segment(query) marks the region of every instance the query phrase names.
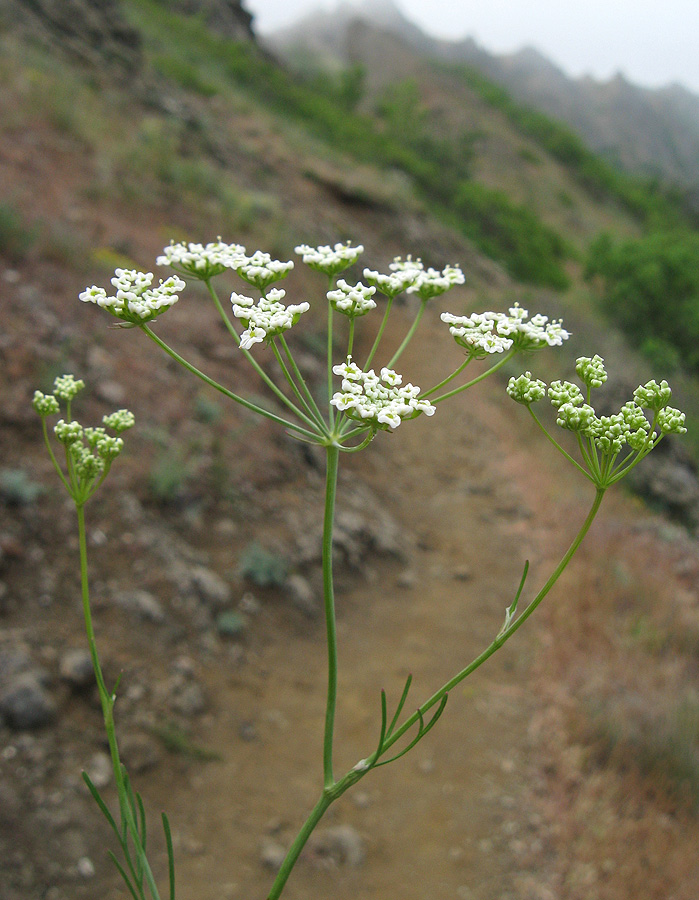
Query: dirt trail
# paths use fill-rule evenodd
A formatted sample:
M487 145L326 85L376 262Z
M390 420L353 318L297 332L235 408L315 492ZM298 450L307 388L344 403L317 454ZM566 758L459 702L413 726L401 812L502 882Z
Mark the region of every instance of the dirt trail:
M337 771L342 772L373 750L379 724L379 692L385 687L391 705L396 703L408 672L413 674L412 706L420 702L486 646L496 634L519 579L525 557L534 558L532 585L543 580L530 530L536 523L522 494L522 452L518 458L508 409L488 398L503 388L492 384L441 406L435 419L410 422L393 435L380 435L370 449L350 462L393 515L416 535L417 547L408 563L379 562L370 579L338 595L340 698L337 720ZM297 867L286 889L289 900L326 897L359 900L454 898L477 900L522 896L517 887L522 875L538 869L544 847L538 819L524 806L531 779L527 729L533 706L526 679L538 644L535 623L454 692L441 723L410 756L367 777L332 808L323 825L351 825L362 837L367 852L361 866L335 865L311 852ZM167 808L176 833L179 895L204 900L264 897L273 876L260 862L264 843L287 845L316 798L321 781L320 763L326 668L322 622L305 623L278 608L265 611L268 627L236 676L210 670L207 685L217 715L196 739L223 752L222 762L182 766L179 772L163 767L144 791L151 808ZM419 384L435 383L443 374L444 362L435 354L417 352L444 339L429 322L402 367Z

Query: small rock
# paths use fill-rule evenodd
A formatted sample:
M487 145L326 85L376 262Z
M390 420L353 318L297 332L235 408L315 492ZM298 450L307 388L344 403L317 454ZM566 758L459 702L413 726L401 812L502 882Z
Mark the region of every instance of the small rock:
M261 611L261 604L254 594L248 591L244 593L238 605L240 612L245 614L256 615Z
M279 870L286 856L286 848L277 842L270 839L265 839L261 845L260 854L260 860L265 867L275 872Z
M305 615L309 618L314 618L319 614L320 608L319 602L308 580L299 574L293 574L286 580L285 587L291 603Z
M87 775L94 786L100 791L109 784L112 778L113 773L111 760L108 754L101 752L93 754L85 769Z
M317 831L309 841L309 848L315 856L334 865L347 865L353 868L361 865L365 857L364 842L356 829L349 825L337 825Z
M171 706L173 710L187 717L197 716L204 711L206 707L206 702L203 690L197 682L192 681L177 687L171 694Z
M120 743L120 751L121 757L130 772L136 774L144 772L156 766L160 759L160 753L158 745L154 739L146 734L125 734Z
M190 572L191 581L203 601L215 607L222 607L231 603L232 593L230 585L214 572L202 566L194 566Z
M403 571L398 577L396 581L396 585L404 589L413 589L417 581L417 574L412 570L407 569Z
M0 714L10 727L17 729L29 729L38 728L49 724L55 720L57 711L55 702L42 683L42 675L37 671L31 670L17 674L0 695Z
M119 382L108 380L98 383L94 391L98 397L108 403L118 406L124 403L126 396L125 389Z
M470 580L474 576L470 568L466 566L461 566L454 569L452 573L453 579L460 581L466 581Z
M94 877L96 869L93 863L89 857L83 856L77 861L77 870L79 875L83 878L88 879Z
M73 649L66 652L61 658L59 664L59 676L74 689L78 691L88 688L95 684L95 677L91 655L87 649Z
M165 618L165 614L162 606L155 596L149 592L144 590L136 590L118 592L114 597L114 601L120 606L136 614L143 619L157 623L163 622Z

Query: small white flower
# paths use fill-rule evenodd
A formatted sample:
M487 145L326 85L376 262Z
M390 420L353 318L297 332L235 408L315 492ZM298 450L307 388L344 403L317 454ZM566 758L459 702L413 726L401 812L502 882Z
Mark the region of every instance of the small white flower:
M342 392L336 393L330 401L335 407L345 412L349 417L378 429L393 430L399 426L403 420L416 417L422 413L429 416L433 415L436 409L429 401L419 398L420 389L412 384L401 387L402 376L390 369L384 367L378 377L373 369L363 373L349 357L346 362L333 368L333 373L343 376Z
M117 318L132 324L146 324L177 302L179 293L187 286L178 276L172 276L155 287L150 287L154 277L153 273L143 273L136 270L119 269L115 269L115 275L110 281L117 290L115 296L108 296L105 290L96 286L89 287L78 296L81 301L95 303Z
M407 288L407 293L416 293L424 302L444 293L455 285L464 284L465 278L461 269L454 266L446 266L441 273L433 268L423 269L418 272L412 285Z
M156 263L161 266L169 266L180 272L203 280L207 280L228 269L236 269L241 262L245 260L245 248L237 244L225 244L219 237L217 241L203 245L199 243L171 242L169 246L165 247L162 255L157 258Z
M272 259L270 254L257 250L251 257L241 256L234 267L239 276L253 286L264 292L273 283L286 277L294 266L293 261L284 262Z
M376 307L376 303L371 297L377 292L374 286L366 287L360 282L353 286L349 284L343 279L339 279L337 283L337 289L327 293L327 297L334 309L350 318L363 316Z
M295 324L301 314L310 309L307 302L295 305L284 306L282 302L286 291L279 289L272 289L255 304L252 299L236 293L231 295L234 316L247 323L247 327L241 336L241 349L248 350L254 343L259 343L285 332Z
M300 245L295 248L295 252L301 256L304 263L314 270L320 271L331 277L335 276L355 263L364 250L363 245L351 246L348 241L346 244L337 243L332 247L324 245L315 248L307 245Z
M412 269L407 269L396 271L388 275L379 273L378 271L365 268L363 271L363 276L369 284L376 288L378 291L389 298L393 298L414 284L418 276L418 270Z

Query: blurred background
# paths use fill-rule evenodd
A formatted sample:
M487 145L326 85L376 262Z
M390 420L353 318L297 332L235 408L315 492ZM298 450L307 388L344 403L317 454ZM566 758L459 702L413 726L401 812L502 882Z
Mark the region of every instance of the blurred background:
M82 631L74 515L47 458L30 397L66 371L86 380L74 412L85 423L126 405L138 424L88 515L95 625L109 684L120 678L116 710L123 755L150 813L155 868L164 885L166 872L157 819L166 808L174 830L180 897L262 898L320 783L325 661L319 564L323 457L194 382L133 330L114 329L103 312L76 299L87 284L107 285L116 266L150 271L169 240L226 240L291 260L295 245L359 241L367 248L355 275L409 253L436 267L460 263L467 283L431 306L402 364L407 379L429 388L461 361L438 315L521 305L562 320L573 336L566 347L520 362L427 420L412 422L351 459L341 477L336 547L340 646L339 768L348 768L374 749L383 687L396 700L409 672L417 705L493 639L528 558L532 593L546 580L591 504L590 491L503 392L507 377L529 367L536 377L570 379L576 356L601 354L611 372L600 411L613 412L648 378L668 378L689 421L686 439L666 442L639 469L629 490L611 493L578 559L526 629L451 697L444 718L413 755L365 780L334 807L289 882L288 897L516 900L694 900L699 869L699 589L697 445L699 437L699 74L691 40L698 15L689 3L585 5L516 4L400 4L331 7L227 0L4 0L0 9L0 895L11 900L125 896L106 854L111 838L79 776L83 768L111 800L109 761ZM156 327L158 334L220 383L273 408L273 399L230 342L205 291L195 283ZM298 264L284 285L290 301L316 303L289 337L299 364L320 398L324 374L324 281ZM384 340L387 361L415 313L409 302L397 308ZM370 316L357 340L368 349L373 339ZM221 276L221 299L241 284ZM263 348L257 357L274 373L274 361Z

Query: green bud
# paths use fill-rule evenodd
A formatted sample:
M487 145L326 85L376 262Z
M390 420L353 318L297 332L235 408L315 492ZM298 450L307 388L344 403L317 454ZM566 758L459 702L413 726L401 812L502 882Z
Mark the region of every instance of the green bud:
M42 418L59 412L60 407L57 398L52 394L45 395L41 391L36 390L32 401L32 405L34 409Z

